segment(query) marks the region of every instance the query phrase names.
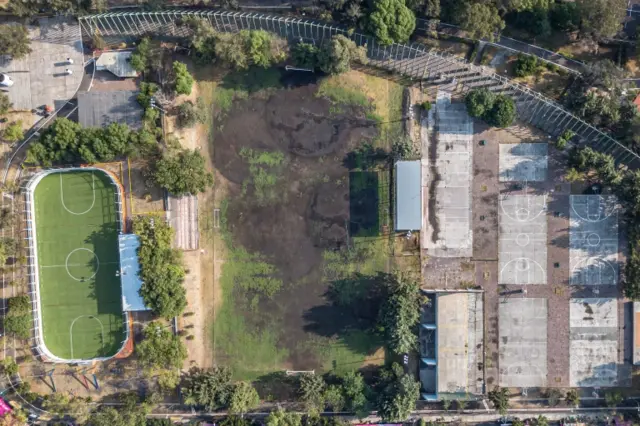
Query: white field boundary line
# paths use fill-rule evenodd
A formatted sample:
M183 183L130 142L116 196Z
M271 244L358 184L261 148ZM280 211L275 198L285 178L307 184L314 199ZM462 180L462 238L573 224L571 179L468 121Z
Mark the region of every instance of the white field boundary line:
M34 336L37 349L52 362L59 363L78 363L83 364L95 361L105 361L110 359L117 355L124 347L129 338L131 331L129 327L128 316L121 304L123 319L125 326L125 338L121 346L112 357L97 357L89 360L81 359L73 359L69 360L58 357L52 354L45 345L42 327L42 306L39 288L39 274L37 268L38 264L37 251L37 242L35 214L34 191L40 181L49 174L70 172L79 170L84 171L100 171L108 176L115 188L117 217L119 225L118 233L122 232L122 197L119 185L115 182L110 174L94 167L81 168L71 168L53 169L42 171L31 177L25 188L25 195L27 202L27 217L31 217L31 223L27 222L27 234L31 236L30 249L31 266L32 272L29 278L29 283L33 288L32 292L34 295L32 303L35 302L34 317L34 321L37 325L34 330ZM120 284L122 289L122 278L120 278ZM120 251L118 247L118 254L120 257Z
M69 328L70 346L70 351L72 360L74 358L73 351L73 327L76 321L81 318L88 318L96 320L99 324L101 328L101 333L102 345L101 350L105 351L104 350L105 343L104 332L104 325L100 319L92 315L80 315L73 320Z
M62 173L60 173L60 200L63 207L67 212L73 215L79 215L77 216L83 215L87 213L92 210L95 205L96 198L95 185L95 178L92 170L92 193L93 199L91 204L89 208L83 212L78 213L70 210L66 205L64 201L64 193L63 184Z

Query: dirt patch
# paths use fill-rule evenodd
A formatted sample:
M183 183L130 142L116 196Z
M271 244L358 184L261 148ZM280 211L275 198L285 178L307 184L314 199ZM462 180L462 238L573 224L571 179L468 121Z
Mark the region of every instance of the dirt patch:
M150 184L145 173L147 165L145 161L141 160L128 161L127 169L130 185L129 191L130 197L129 203L133 215L155 213L164 213L164 197L163 190L155 185Z
M242 263L226 259L229 268L237 268L234 282L223 284L223 292L233 292L233 299L226 293L223 300L236 306L223 306L226 313L215 320L216 358L233 363L247 354L234 352L232 340L238 340L238 327L245 327L251 335L246 345L256 345L274 353L265 355L263 368L272 370L285 369L306 370L326 368L326 357L320 354L329 350L309 326L311 313L320 307L327 308L325 321L331 322L331 313L325 295L328 285L323 276L323 258L324 254L350 245L350 173L344 162L348 154L363 143L373 141L379 132L373 121L367 119L361 107L343 105L338 109L328 100L316 96L317 85L311 84L235 102L233 107L216 126L218 130L214 143L216 168L228 182L228 196L224 212L225 226L236 257L242 254L247 260ZM252 278L281 284L277 293L270 297L243 287L238 289L239 276L255 269L260 269ZM322 337L336 339L336 333L322 333ZM361 357L360 362L375 354L366 353ZM335 362L339 355L331 354ZM236 330L224 329L234 325Z

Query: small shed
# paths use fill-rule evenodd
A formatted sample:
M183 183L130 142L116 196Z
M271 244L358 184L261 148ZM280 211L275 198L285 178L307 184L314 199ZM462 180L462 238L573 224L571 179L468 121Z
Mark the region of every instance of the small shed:
M420 230L422 225L422 198L421 175L421 164L419 160L413 161L398 161L395 165L395 231L411 231Z
M108 71L121 78L134 78L138 76L138 72L131 65L131 59L132 51L108 51L101 54L97 60L95 65L97 71Z

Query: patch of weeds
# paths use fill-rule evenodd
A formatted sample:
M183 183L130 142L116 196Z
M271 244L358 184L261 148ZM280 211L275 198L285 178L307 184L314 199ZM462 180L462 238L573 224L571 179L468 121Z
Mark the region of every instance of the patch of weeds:
M363 93L346 86L346 85L340 83L340 81L332 79L325 79L320 82L316 95L319 97L325 97L336 104L360 106L366 109L370 108L370 101Z
M289 352L278 345L281 335L282 325L278 319L271 317L267 320L260 317L261 313L258 305L260 296L272 295L279 290L282 284L275 276L277 272L275 268L258 255L254 255L241 248L234 247L228 227L227 215L229 205L228 200L223 200L220 205L220 230L230 254L222 265L220 282L222 298L216 313L212 329L212 337L215 343L216 355L219 359L224 359L224 365L230 367L238 380L251 380L280 368L280 364L288 358Z
M278 184L282 177L281 175L285 161L285 157L283 153L278 151L259 151L244 147L240 149L239 155L249 164L250 176L243 182L242 191L242 196L246 195L248 189L251 185L254 190L254 196L258 205L268 205L280 201L279 193L277 189Z
M367 237L353 237L350 246L337 251L333 250L325 250L323 253L323 274L326 281L331 282L351 277L357 273L365 275L371 275L384 270L390 254L389 240L387 238Z

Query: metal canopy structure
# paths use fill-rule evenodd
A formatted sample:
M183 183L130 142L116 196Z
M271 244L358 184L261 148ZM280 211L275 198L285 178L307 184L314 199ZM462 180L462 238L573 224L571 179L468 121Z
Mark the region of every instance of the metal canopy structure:
M139 276L140 266L138 258L137 251L140 245L139 237L134 234L119 234L120 266L120 270L122 290L123 309L125 312L138 311L145 311L150 310L145 305L143 300L139 293L142 283Z
M449 84L462 94L475 88L486 88L497 94L508 95L514 99L519 119L554 136L558 136L566 130L571 130L587 145L598 151L612 155L618 164L624 164L632 168L640 168L640 156L601 130L593 126L566 110L562 106L525 86L515 83L483 66L477 66L461 59L419 43L382 45L373 38L344 28L310 20L268 15L259 13L231 12L211 10L183 9L173 9L153 12L110 12L79 17L80 24L88 38L96 34L111 42L136 40L149 35L165 39L180 39L190 35L191 31L182 21L187 17L198 17L210 23L219 32L237 32L241 30L266 30L293 42L303 41L316 44L339 34L349 38L367 49L368 65L396 72L408 78L438 84Z
M409 231L420 230L422 225L422 202L421 179L421 164L419 159L415 161L397 161L395 167L396 196L395 217L395 227L396 231Z

